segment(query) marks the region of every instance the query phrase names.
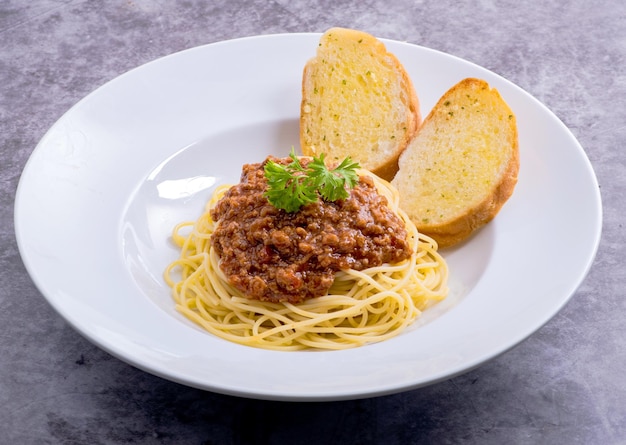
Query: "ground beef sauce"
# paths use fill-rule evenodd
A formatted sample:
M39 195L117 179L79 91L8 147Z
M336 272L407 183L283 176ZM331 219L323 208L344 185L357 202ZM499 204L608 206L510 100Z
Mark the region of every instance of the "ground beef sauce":
M334 202L317 201L291 213L275 208L265 199L266 182L263 163L243 165L240 183L232 187L212 210L211 216L218 224L210 242L220 257L220 267L232 285L251 299L275 302L284 301L295 303L311 298L325 295L333 282L335 271L349 269L361 270L387 263L395 263L410 257L411 253L404 224L388 207L386 198L378 194L371 178L362 175L348 198ZM279 159L271 158L274 162L289 163L291 158Z

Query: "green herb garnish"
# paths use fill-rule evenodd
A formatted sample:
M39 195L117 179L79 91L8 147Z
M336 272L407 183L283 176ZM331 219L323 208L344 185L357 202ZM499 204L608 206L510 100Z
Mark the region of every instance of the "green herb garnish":
M356 170L361 167L348 156L335 169L329 170L324 161L324 153L315 158L304 168L292 148L290 153L291 163L284 165L269 160L264 166L265 176L268 182L268 189L265 194L269 202L277 208L290 212L298 211L303 206L317 201L319 196L326 201L334 201L347 198L350 194L346 188L353 188L359 180Z

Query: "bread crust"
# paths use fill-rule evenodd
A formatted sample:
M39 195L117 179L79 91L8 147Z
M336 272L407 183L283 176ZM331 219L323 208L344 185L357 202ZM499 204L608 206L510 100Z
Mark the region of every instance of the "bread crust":
M414 136L421 122L421 116L418 96L411 79L401 63L394 54L388 52L384 44L369 34L356 30L341 28L331 28L324 35L331 33L340 33L354 40L364 39L374 52L385 58L388 63L393 66L400 80L403 89L409 100L407 111L404 117L404 124L406 130L401 140L397 141L393 149L386 157L371 165L361 165L387 181L391 181L398 170L398 161L400 156ZM306 128L312 113L306 111L312 92L309 87L313 75L314 67L318 60L319 55L317 54L304 65L302 80L302 97L300 109L300 125L299 134L302 153L307 156L318 156L323 150L328 155L332 155L328 146L321 149L315 150L307 143ZM349 155L356 161L360 161L358 153L366 147L341 147L345 153L342 157ZM315 129L315 125L310 125Z
M457 89L468 90L483 88L487 87L505 109L509 110L508 129L511 133L511 146L501 148L510 152L507 164L501 171L502 173L496 178L491 191L483 200L476 204L467 207L460 215L453 219L435 224L425 224L410 206L409 197L403 195L403 181L394 180L392 182L399 190L405 202L402 206L414 222L420 232L433 238L441 248L453 246L465 240L493 219L513 193L517 183L520 164L519 157L519 148L517 128L515 117L496 89L492 88L483 80L472 78L467 78L455 85L443 95L425 119L420 129L430 124L432 120L436 118L437 111L444 107L451 93ZM405 166L401 157L400 162L400 171L411 166ZM419 137L420 131L419 129L411 143ZM410 144L405 153L407 154L412 149ZM441 127L442 132L447 129Z

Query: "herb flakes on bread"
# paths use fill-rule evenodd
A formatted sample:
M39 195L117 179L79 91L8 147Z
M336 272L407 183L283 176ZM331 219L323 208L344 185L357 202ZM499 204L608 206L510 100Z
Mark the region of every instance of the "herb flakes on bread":
M441 247L448 247L463 241L478 229L491 221L511 195L517 182L519 167L518 136L515 116L496 89L491 87L484 80L469 78L461 81L446 92L431 111L399 160L399 171L391 183L400 191L400 205L416 225L419 231L435 239Z
M300 141L303 154L309 156L318 156L324 152L329 160L339 160L348 156L360 162L361 166L388 180L393 178L398 169L398 158L414 134L421 121L418 99L411 80L402 65L394 55L388 52L384 44L373 36L365 32L343 28L332 28L325 32L320 39L316 55L304 67L302 83L302 96L300 122Z

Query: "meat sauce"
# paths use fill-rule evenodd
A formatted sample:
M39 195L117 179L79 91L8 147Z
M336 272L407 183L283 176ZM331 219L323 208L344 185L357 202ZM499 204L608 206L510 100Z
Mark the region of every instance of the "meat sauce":
M298 303L306 299L325 295L332 284L337 271L348 269L361 270L387 263L397 263L411 256L406 230L401 219L389 209L386 198L378 193L371 177L361 176L347 199L330 202L319 200L291 214L276 208L264 197L267 185L263 163L243 165L240 183L230 188L210 213L218 224L210 242L220 257L220 267L232 285L249 298L265 301ZM280 159L271 158L275 162L290 163L290 158Z

